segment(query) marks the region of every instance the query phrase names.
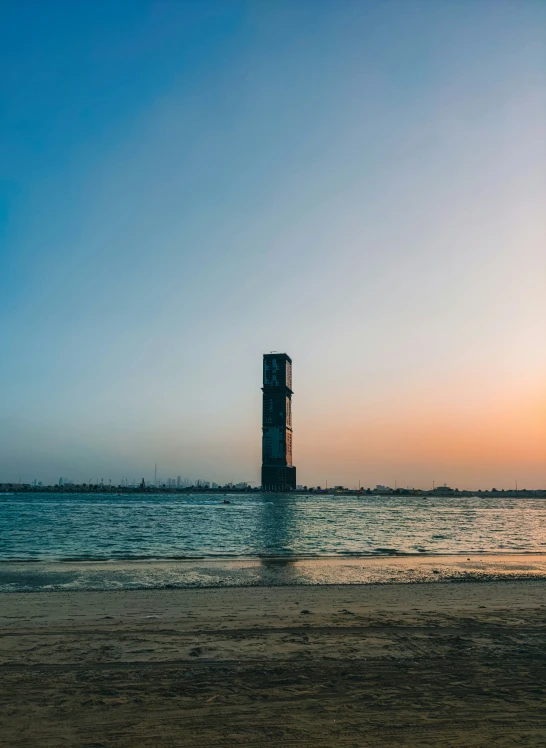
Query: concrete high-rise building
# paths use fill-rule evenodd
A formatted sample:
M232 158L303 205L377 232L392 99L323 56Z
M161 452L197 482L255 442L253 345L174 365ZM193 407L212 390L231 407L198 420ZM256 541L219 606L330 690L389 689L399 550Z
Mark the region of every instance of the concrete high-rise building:
M291 412L292 384L292 360L286 353L270 353L263 356L263 383L262 444L262 464L261 481L263 490L272 491L286 491L296 488L296 469L292 464L292 416Z

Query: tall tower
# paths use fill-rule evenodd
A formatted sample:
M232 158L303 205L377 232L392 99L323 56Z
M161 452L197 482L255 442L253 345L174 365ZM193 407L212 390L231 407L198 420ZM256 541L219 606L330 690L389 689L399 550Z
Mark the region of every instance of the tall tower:
M263 355L263 388L262 449L262 466L261 481L263 490L272 491L285 491L296 488L296 469L292 464L292 420L291 409L292 387L292 360L286 353L271 353Z

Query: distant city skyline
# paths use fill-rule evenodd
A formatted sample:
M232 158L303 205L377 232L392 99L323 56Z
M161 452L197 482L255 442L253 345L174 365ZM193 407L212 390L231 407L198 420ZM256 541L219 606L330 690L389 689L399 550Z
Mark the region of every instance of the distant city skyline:
M30 481L21 479L14 481L3 480L0 475L0 486L12 485L17 486L45 487L88 486L98 487L102 486L115 488L130 487L137 488L142 485L148 488L186 489L190 488L205 489L221 489L226 487L233 488L260 490L263 486L254 485L255 481L237 480L232 480L220 482L204 478L189 478L185 476L167 477L155 476L155 470L153 480L144 476L138 479L135 477L131 479L124 477L118 480L110 478L91 478L86 481L73 480L65 476L60 476L56 481L43 481L36 478ZM431 486L421 485L404 485L395 480L393 486L380 483L365 485L359 480L358 485L346 482L334 483L326 479L324 485L318 484L296 484L293 489L302 490L320 490L325 491L339 489L351 491L372 491L381 492L414 491L441 491L445 489L457 491L523 491L527 490L546 491L544 486L530 489L520 485L516 479L512 486L478 486L470 487L449 486L444 482L433 481ZM273 490L272 486L265 486L264 491Z
M295 361L294 460L300 485L432 485L433 481L463 488L540 488L546 486L546 44L546 2L461 2L332 0L222 1L50 3L29 0L5 5L0 36L0 63L3 69L0 204L0 480L53 483L66 474L71 480L150 478L157 462L163 476L212 476L216 482L261 481L261 355L268 350L288 350Z
M152 494L210 493L239 492L248 494L263 493L325 494L334 497L339 495L380 496L405 496L409 498L421 496L438 496L446 498L475 495L494 498L503 495L508 497L523 496L533 496L539 498L546 498L546 488L533 489L523 488L516 483L512 488L499 488L492 486L469 489L445 484L425 487L393 485L355 486L339 484L310 486L298 484L292 488L281 484L276 490L272 485L254 486L245 481L230 481L223 484L201 479L183 479L179 476L158 481L134 480L123 479L119 482L102 479L98 481L76 482L60 477L57 483L48 484L35 480L29 483L17 482L12 483L0 481L0 495L39 493L92 493L106 495L120 492L127 495Z

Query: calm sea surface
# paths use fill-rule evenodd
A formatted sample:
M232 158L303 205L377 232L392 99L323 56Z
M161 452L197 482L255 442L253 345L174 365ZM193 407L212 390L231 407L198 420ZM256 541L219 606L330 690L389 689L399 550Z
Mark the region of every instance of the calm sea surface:
M198 558L300 557L313 556L325 557L394 553L423 553L460 554L469 552L546 551L546 501L542 499L421 498L300 496L263 494L229 495L230 504L223 504L223 497L216 495L150 495L15 494L0 496L0 561L43 561Z

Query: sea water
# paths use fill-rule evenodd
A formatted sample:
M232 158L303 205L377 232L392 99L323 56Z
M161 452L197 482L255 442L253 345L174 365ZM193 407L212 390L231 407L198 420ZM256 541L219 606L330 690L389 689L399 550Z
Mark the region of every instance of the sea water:
M51 564L86 564L145 561L174 562L189 559L239 561L257 559L284 559L293 563L311 559L344 559L411 554L416 556L488 553L546 553L546 500L538 498L467 498L305 495L253 493L241 494L122 494L17 493L0 496L0 560L3 572L0 589L43 588L48 584L34 564L35 583L29 582L29 561ZM116 586L142 586L133 573L118 576ZM168 577L165 566L148 586L160 586ZM23 588L17 575L23 563L27 571ZM108 574L95 568L102 579ZM52 585L58 587L59 577Z
M546 500L522 498L465 498L303 495L253 493L227 496L228 504L217 494L135 494L131 495L46 493L16 493L11 495L0 495L0 560L95 560L143 558L290 556L325 556L358 554L435 552L446 554L479 551L546 551Z

